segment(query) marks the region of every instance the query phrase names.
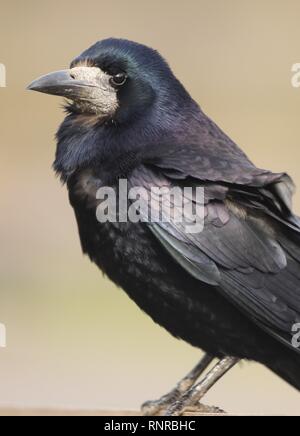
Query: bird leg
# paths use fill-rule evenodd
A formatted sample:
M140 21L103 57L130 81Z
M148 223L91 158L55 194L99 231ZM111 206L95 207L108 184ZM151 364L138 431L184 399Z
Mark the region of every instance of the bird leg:
M226 357L219 361L216 365L206 376L203 380L194 386L193 386L187 391L168 408L164 416L180 416L186 411L193 409L199 402L203 397L215 384L219 380L233 367L239 362L239 358L230 357Z
M213 360L213 357L206 353L199 363L177 384L175 388L165 395L158 400L154 401L149 401L143 404L141 408L143 416L152 416L159 415L163 413L173 404L186 392L191 388L200 376L205 370Z

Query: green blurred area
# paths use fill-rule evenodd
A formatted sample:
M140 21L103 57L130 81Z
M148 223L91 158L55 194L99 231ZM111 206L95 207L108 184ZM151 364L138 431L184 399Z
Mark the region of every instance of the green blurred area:
M140 312L122 291L118 290L81 255L76 226L65 192L51 170L55 148L54 133L63 117L60 99L25 92L26 85L41 74L67 66L71 59L96 40L111 36L129 38L155 47L168 59L177 75L208 114L232 137L241 145L258 166L278 171L287 170L300 186L299 162L300 154L300 90L291 87L291 65L300 61L300 2L296 0L270 0L256 1L236 0L140 1L134 0L109 2L90 0L81 3L70 1L3 0L1 4L0 60L7 68L7 88L0 90L1 200L0 321L7 326L8 348L0 351L0 405L89 407L94 408L137 408L142 401L158 396L171 387L200 358L200 352L171 337ZM260 366L247 363L233 371L207 396L206 401L235 413L299 413L299 394ZM295 199L296 210L300 212L300 197L298 192Z

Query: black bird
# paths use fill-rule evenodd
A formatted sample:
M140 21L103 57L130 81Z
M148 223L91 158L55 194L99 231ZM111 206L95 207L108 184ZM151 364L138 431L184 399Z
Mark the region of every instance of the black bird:
M205 357L171 392L156 402L148 402L143 407L144 414L180 415L185 407L195 405L217 380L241 359L257 361L269 368L300 391L300 351L294 336L300 321L300 220L292 213L293 182L286 173L276 174L256 167L230 138L204 113L173 74L165 60L155 50L134 42L118 39L107 39L96 43L71 63L70 69L49 74L33 82L28 89L65 97L70 101L66 107L67 115L57 133L57 150L54 168L68 188L70 200L76 215L83 252L114 282L119 286L155 321L175 336L205 351ZM168 221L139 222L98 222L96 211L102 201L96 196L100 187L110 187L119 195L119 181L126 179L129 187L142 187L148 192L154 187L204 187L204 229L196 233L185 232L185 226L173 218ZM215 357L220 360L203 380L196 385L197 380ZM195 222L191 211L185 222ZM171 198L172 211L179 205ZM198 199L194 196L190 201L196 207Z

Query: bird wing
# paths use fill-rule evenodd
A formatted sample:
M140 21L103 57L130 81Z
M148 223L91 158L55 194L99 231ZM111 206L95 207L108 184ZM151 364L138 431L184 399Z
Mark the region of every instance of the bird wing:
M249 165L239 177L235 174L235 181L223 183L221 171L202 174L199 168L195 171L183 171L185 178L175 177L169 169L170 159L168 164L156 166L141 166L131 174L130 186L143 186L149 193L153 187L181 187L183 201L187 204L192 203L193 207L185 209L182 222L175 219L180 203L167 194L160 196L151 194L151 208L162 210L161 217L170 217L168 207L173 213L170 219L162 219L149 223L149 228L171 256L192 276L215 287L257 324L291 348L292 325L300 321L300 227L297 219L291 214L292 183L286 174L276 175L266 171L256 170ZM187 232L187 228L197 222L197 215L193 211L198 206L204 220L204 225L200 232ZM184 187L203 188L204 196L200 199L189 191L186 195ZM185 170L190 166L185 162Z
M257 188L261 189L265 187L271 188L265 190L264 194L272 197L273 203L277 203L291 211L292 199L295 189L292 179L286 173L274 173L267 170L257 168L240 148L210 119L206 115L202 116L193 123L190 119L184 132L175 130L174 137L164 145L160 143L148 148L145 156L148 163L160 169L164 175L174 180L185 180L190 177L203 181L223 183L250 188Z

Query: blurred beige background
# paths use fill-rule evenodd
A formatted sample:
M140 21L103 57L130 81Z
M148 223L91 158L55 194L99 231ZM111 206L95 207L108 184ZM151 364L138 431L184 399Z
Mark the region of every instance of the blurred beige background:
M54 134L63 116L60 99L26 92L25 87L31 80L44 73L66 67L72 58L97 40L111 36L129 38L157 48L169 61L178 76L207 113L231 136L237 141L258 165L275 171L288 170L300 187L300 90L291 87L291 66L300 61L300 0L151 0L104 1L100 0L73 1L1 0L0 61L7 67L7 89L0 89L1 199L0 322L7 324L8 346L6 350L0 349L0 405L111 408L136 408L145 400L157 397L171 387L199 358L200 352L172 338L140 312L122 291L118 290L106 279L81 254L74 217L67 201L67 196L51 169L55 148ZM300 414L300 395L265 369L255 364L246 364L229 374L206 398L206 402L220 406L233 413ZM295 199L296 210L300 213L300 192Z

